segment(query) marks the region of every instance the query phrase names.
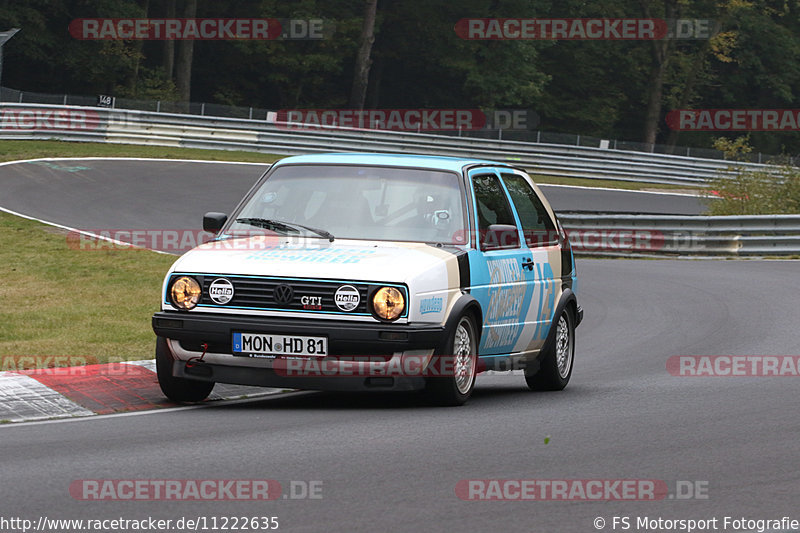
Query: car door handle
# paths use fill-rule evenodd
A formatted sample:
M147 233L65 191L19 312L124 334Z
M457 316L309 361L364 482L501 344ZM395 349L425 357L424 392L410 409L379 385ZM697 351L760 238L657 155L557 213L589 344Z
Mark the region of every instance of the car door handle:
M532 271L534 266L534 263L531 258L524 258L522 262L522 267Z

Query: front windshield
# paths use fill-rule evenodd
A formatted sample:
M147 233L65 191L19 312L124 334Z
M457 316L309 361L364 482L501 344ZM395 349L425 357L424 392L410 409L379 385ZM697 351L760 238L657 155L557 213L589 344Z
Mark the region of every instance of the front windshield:
M451 244L464 244L465 220L460 178L456 173L419 169L333 165L288 165L277 168L236 215L228 233L246 232L260 221L271 221L270 229L279 233L286 230L278 222L290 225L295 224L295 230L314 238L314 233L303 229L302 225L331 233L337 239L351 239L424 242Z

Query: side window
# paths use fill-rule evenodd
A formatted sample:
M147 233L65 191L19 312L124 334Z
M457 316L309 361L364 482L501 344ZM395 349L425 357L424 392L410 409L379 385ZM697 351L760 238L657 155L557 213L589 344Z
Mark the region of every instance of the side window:
M491 249L514 248L519 248L519 238L514 217L505 192L497 176L493 174L481 174L472 178L476 204L480 245L483 250Z
M548 246L556 243L558 239L557 233L552 220L539 197L527 181L520 175L503 173L502 177L517 211L523 231L526 243L530 247Z

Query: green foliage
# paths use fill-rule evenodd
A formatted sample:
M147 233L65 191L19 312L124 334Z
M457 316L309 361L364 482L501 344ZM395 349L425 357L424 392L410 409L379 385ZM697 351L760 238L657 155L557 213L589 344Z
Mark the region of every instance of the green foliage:
M670 133L663 119L668 111L678 108L800 108L800 0L462 0L454 3L443 0L379 0L366 106L382 108L529 108L540 114L542 130L641 141L650 94L656 94L652 80L660 43L646 40L474 41L460 39L453 29L458 19L494 17L537 18L665 18L672 8L678 17L717 21L720 32L710 40L677 40L666 46L656 142L709 147L714 137L707 132ZM348 0L199 0L197 17L323 19L327 38L317 41L196 41L194 48L191 97L193 101L265 108L339 108L349 100L365 2ZM18 26L22 31L4 47L4 86L30 92L113 95L128 98L171 100L177 99L173 76L165 73L168 46L162 41L86 41L74 39L67 30L72 19L88 17L166 17L168 2L151 0L0 0L0 30ZM764 153L800 153L800 137L796 132L753 132L748 142ZM186 0L176 0L179 17Z
M750 153L754 150L749 143L750 139L749 135L733 139L725 137L721 137L714 140L713 147L718 150L723 152L727 160L745 160L745 155Z
M163 102L175 102L180 99L174 80L166 79L162 70L156 69L142 68L139 73L139 76L134 87L124 86L117 86L115 90L115 94L121 97L127 97L142 100L159 100Z
M732 167L728 170L733 172L733 176L727 175L710 180L708 184L708 192L717 197L709 202L709 213L715 215L796 214L800 214L800 168L784 165L777 166L771 171L755 171L744 166ZM743 159L743 155L752 151L752 147L748 144L748 137L740 137L735 139L720 138L715 141L715 148L724 151L727 158L735 161Z

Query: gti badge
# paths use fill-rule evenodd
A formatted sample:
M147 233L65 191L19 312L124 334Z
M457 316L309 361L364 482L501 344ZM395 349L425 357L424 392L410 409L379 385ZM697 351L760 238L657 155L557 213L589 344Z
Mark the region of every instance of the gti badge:
M322 310L322 297L315 296L311 296L303 295L300 299L303 309L310 310Z

